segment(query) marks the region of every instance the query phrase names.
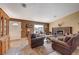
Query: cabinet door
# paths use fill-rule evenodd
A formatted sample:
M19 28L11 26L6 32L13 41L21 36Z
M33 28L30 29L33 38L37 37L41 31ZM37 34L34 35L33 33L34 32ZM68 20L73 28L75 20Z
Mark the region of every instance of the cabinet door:
M4 22L4 29L3 27L4 30L3 35L6 35L7 33L6 29L7 27L7 22L6 18L3 18L4 20L3 24Z
M9 19L6 19L6 35L9 35Z
M2 53L2 42L0 40L0 56Z
M2 54L6 53L6 41L5 38L2 42Z
M2 20L0 16L0 38L2 35Z
M0 18L0 38L1 36L1 16Z

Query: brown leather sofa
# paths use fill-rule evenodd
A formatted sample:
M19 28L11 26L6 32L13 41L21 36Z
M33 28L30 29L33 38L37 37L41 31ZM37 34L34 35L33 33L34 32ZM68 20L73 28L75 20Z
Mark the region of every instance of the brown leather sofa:
M76 36L69 38L71 37L67 37L66 36L65 41L61 41L57 40L56 41L52 41L52 48L60 53L64 55L71 55L75 50L77 46L77 40L79 40L79 35L76 35Z
M34 47L42 46L44 43L44 37L38 36L40 37L36 37L36 34L32 34L31 37L31 48L36 48Z

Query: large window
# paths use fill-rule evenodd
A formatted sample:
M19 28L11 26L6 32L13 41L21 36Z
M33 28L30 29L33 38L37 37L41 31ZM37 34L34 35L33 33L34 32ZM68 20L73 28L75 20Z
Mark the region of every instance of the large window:
M44 31L44 25L34 25L34 33L43 33Z

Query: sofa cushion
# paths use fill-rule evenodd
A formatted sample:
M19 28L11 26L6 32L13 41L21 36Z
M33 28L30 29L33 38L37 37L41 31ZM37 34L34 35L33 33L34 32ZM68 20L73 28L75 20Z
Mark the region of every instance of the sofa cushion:
M66 35L64 42L66 42L72 37L67 37Z
M31 34L31 38L36 38L36 34Z

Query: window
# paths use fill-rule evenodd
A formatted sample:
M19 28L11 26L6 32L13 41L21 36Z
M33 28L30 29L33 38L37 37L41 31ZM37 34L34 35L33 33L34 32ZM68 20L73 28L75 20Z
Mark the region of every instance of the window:
M34 25L34 33L43 33L44 31L44 25Z

